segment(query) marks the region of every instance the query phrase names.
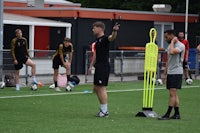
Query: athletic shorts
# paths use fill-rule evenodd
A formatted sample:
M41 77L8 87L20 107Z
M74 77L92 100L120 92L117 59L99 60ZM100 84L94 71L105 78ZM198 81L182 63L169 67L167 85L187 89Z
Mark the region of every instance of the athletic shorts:
M60 67L58 66L63 66L61 59L57 56L56 55L53 59L52 69L53 68L54 69L58 69Z
M188 62L184 60L183 63L183 68L186 69L188 68Z
M23 58L17 58L18 64L16 66L14 63L15 70L19 70L23 68L23 64L27 64L26 63L28 59L29 58L25 57Z
M108 84L110 69L109 63L108 65L106 64L107 65L103 64L97 64L99 65L95 65L95 69L94 80L94 85L101 86L107 86Z
M171 74L167 75L167 82L166 86L167 84L167 89L176 88L177 89L181 89L182 83L182 74L176 74L172 75L174 74Z

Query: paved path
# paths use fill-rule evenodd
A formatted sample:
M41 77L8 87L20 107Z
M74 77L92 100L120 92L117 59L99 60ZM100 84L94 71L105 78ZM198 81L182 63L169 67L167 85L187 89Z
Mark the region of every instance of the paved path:
M43 83L44 84L48 85L53 83L53 76L51 75L47 75L49 76L37 76L37 80ZM86 77L85 75L78 75L78 76L80 79L80 84L91 83L93 82L93 75L90 75ZM137 77L138 76L124 76L123 79L123 81L133 81L138 80ZM110 81L120 81L122 80L120 76L116 76L112 74L111 73L109 80ZM26 82L25 78L20 78L20 82L21 84L25 84ZM31 77L28 78L29 83L31 83Z

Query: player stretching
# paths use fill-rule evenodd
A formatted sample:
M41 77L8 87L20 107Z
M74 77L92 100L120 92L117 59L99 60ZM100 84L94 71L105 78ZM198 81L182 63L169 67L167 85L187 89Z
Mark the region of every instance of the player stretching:
M164 116L157 118L160 120L179 119L180 119L179 106L179 98L177 93L177 89L181 89L182 81L183 69L183 65L182 67L184 57L185 47L180 41L179 42L176 36L175 38L175 34L174 30L168 30L164 32L165 38L165 39L169 44L167 51L168 51L168 60L167 64L166 69L164 72L163 78L165 78L167 74L167 89L169 89L169 94L170 94L168 110ZM173 107L175 111L174 115L170 117L170 114L172 110Z
M187 41L184 37L184 33L183 32L179 32L178 37L179 41L185 45L185 50L183 64L184 73L185 81L188 79L189 79L189 73L188 69L189 65L188 67L188 62L189 48L189 44L188 39Z
M108 117L109 115L108 111L107 98L108 98L107 94L106 87L108 84L109 75L110 71L109 60L109 43L115 40L120 25L116 23L114 27L111 35L107 36L104 34L105 28L105 24L102 22L95 22L93 25L93 33L96 37L96 43L95 48L96 46L96 50L94 53L92 61L89 68L89 73L91 73L93 65L95 67L94 82L94 88L100 103L100 112L95 116L100 117Z
M16 90L18 91L20 90L19 81L19 72L22 67L23 69L23 64L25 64L31 67L32 68L31 71L34 84L35 83L37 83L35 75L36 71L36 66L35 64L30 58L28 50L28 46L26 38L22 37L22 33L21 29L16 29L15 31L16 37L12 39L11 44L11 54L14 62L14 66L16 71L15 74Z
M53 64L54 74L53 78L55 86L55 91L61 91L59 87L57 85L57 81L59 65L63 66L66 69L67 81L69 81L71 72L71 65L73 53L73 46L71 42L71 39L69 38L64 38L63 43L61 44L59 44L58 48L54 54L52 58ZM67 86L66 89L67 91L71 91L67 89ZM68 85L68 83L65 84Z

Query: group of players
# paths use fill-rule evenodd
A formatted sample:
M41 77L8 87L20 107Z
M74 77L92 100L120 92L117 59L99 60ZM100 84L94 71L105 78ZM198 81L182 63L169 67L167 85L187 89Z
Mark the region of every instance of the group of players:
M93 33L97 39L96 38L95 46L96 51L93 57L91 65L89 69L89 73L91 70L92 66L95 66L96 70L95 69L94 82L94 88L99 100L100 104L100 109L99 113L97 113L96 117L107 117L108 115L107 102L107 96L106 87L108 83L109 73L110 73L109 60L109 42L114 41L117 35L117 31L119 30L119 24L116 23L113 28L112 34L108 36L104 35L105 25L103 22L95 22L93 25L93 30L92 28ZM33 84L37 84L38 83L36 79L36 65L30 58L30 56L28 50L28 44L26 39L22 35L22 31L21 29L17 29L15 30L16 36L11 42L11 52L13 59L15 70L16 90L18 91L20 90L19 79L19 73L21 68L22 70L23 64L25 64L31 67L31 71ZM59 45L56 51L53 55L52 60L53 64L52 66L54 70L54 74L53 78L55 86L55 91L61 91L57 84L57 79L59 71L58 70L60 65L62 66L66 69L67 81L66 86L66 90L69 83L71 72L70 67L71 69L71 65L73 54L73 46L71 42L70 38L64 38L63 43L59 44Z
M16 37L12 39L11 44L11 54L13 59L15 71L15 75L16 89L18 91L20 90L19 79L19 73L21 68L22 70L23 64L25 64L31 67L32 80L32 84L38 84L37 80L36 79L36 65L30 58L29 52L28 49L28 44L26 38L25 39L22 35L22 30L20 29L15 29ZM54 74L53 78L55 86L55 91L61 91L59 87L57 85L57 81L59 65L63 66L66 70L67 78L68 82L70 78L70 69L72 58L73 46L71 42L70 38L64 38L63 43L59 45L56 51L53 55L52 59L53 63Z
M169 91L170 98L169 99L169 104L168 109L165 115L159 117L159 120L180 119L179 106L179 100L178 96L177 89L181 89L183 70L184 69L185 79L189 78L188 71L188 67L187 63L188 59L189 44L187 40L184 39L184 33L180 31L178 39L175 35L174 30L168 30L164 32L165 39L169 44L167 49L168 53L168 61L166 66L166 70L164 72L162 77L164 81L166 78L166 86ZM93 22L93 27L92 31L96 38L95 45L94 44L95 49L90 66L88 71L91 73L93 67L95 67L94 80L94 91L96 92L100 105L100 110L96 116L99 117L109 117L108 108L108 98L106 88L108 84L109 75L110 71L109 60L109 43L115 40L117 35L118 30L120 25L117 23L114 25L112 33L108 36L104 34L105 28L105 24L99 21L94 23ZM35 78L36 67L35 63L31 60L28 53L27 40L22 36L22 32L20 29L16 29L15 34L16 32L16 38L13 39L11 43L11 51L16 71L16 90L20 90L19 83L19 71L23 66L25 64L32 67L32 73L33 83L37 83L36 76ZM67 79L69 82L70 76L70 70L73 54L73 46L70 38L64 38L63 43L59 44L58 48L54 54L52 59L53 63L54 74L53 78L55 86L55 91L60 91L60 89L57 85L57 80L59 65L63 66L66 70ZM175 114L170 117L170 113L174 107ZM200 44L197 49L200 51Z

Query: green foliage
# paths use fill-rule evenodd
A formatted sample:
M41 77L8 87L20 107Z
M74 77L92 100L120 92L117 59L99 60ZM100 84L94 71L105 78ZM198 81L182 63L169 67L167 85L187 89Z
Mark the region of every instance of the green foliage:
M186 1L187 0L68 0L68 1L81 3L82 5L82 7L96 8L115 9L129 10L142 11L153 11L152 7L154 3L155 4L169 4L173 7L172 8L171 12L176 13L185 13ZM189 0L189 13L192 14L200 14L200 0ZM200 24L198 24L198 30L197 35L200 35Z
M77 3L77 2L82 4L83 7L98 8L115 9L130 10L147 11L152 11L152 8L153 4L170 4L172 7L172 12L181 13L185 12L185 10L186 0L149 0L67 0L69 1ZM189 13L199 13L200 11L200 1L198 0L189 0Z

